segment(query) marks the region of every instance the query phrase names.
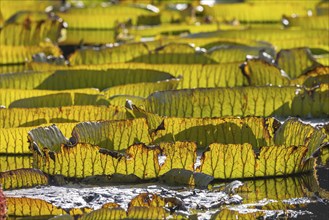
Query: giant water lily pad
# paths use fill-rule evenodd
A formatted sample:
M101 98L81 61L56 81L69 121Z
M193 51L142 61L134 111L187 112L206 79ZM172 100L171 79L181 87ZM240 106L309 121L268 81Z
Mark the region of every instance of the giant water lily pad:
M315 68L316 67L321 66L314 58L308 48L294 48L296 49L285 50L281 50L277 55L276 62L282 69L286 71L291 78L296 78L301 75Z
M21 21L13 19L13 21L8 21L1 30L0 41L0 45L10 45L14 46L23 45L30 46L34 45L38 45L42 42L45 42L46 37L53 43L57 42L61 35L61 31L63 27L63 20L59 19L57 16L44 14L43 18L41 18L34 20L29 17L33 17L27 13L25 16L23 11L21 16L23 17ZM20 32L22 34L16 34Z
M126 62L134 58L144 54L148 54L149 51L146 45L142 43L135 43L133 44L126 44L118 46L107 47L103 47L99 49L89 48L83 48L77 51L70 56L69 60L72 65L89 64L113 63Z
M31 154L27 155L17 154L11 154L7 155L1 155L0 158L0 172L13 171L13 170L29 168L33 168L32 165L33 161L33 157Z
M272 86L268 87L253 87L248 87L221 88L201 89L191 89L167 91L157 92L150 95L145 102L145 110L151 112L164 116L187 117L209 117L234 116L245 116L249 115L260 116L278 116L282 117L293 116L310 117L308 116L319 117L328 115L329 106L325 103L329 103L327 93L326 87L319 88L309 91L301 88L289 86L285 87Z
M201 64L157 64L135 63L126 63L104 64L96 64L69 66L62 65L56 66L50 64L44 63L40 63L32 62L30 64L32 69L36 71L48 71L57 69L70 70L97 70L118 69L134 69L155 70L169 73L173 76L177 78L181 78L178 87L181 88L213 87L224 87L241 86L247 83L245 77L241 72L239 66L242 62L236 62L220 64L209 64L205 65Z
M328 3L319 0L298 2L291 0L272 1L247 0L243 2L222 0L212 6L200 5L190 0L171 2L146 0L142 2L133 1L107 2L99 0L36 1L1 1L0 18L0 153L0 179L7 201L0 195L0 215L4 214L2 205L8 205L8 218L53 219L237 219L308 217L326 219L328 192L323 189L328 155L328 67L329 37L327 15ZM300 117L312 125L302 123ZM319 156L323 163L315 163Z
M235 18L244 22L255 22L259 21L264 22L276 22L280 20L283 13L286 14L298 14L305 15L308 13L305 9L305 4L298 3L294 2L275 2L277 3L271 2L246 2L244 3L238 3L237 5L229 4L217 4L212 7L206 7L207 12L214 17L219 20L227 19L227 20ZM314 7L316 3L311 1L307 3L308 7Z
M31 61L33 55L39 53L43 53L49 56L60 56L61 54L60 50L58 47L48 43L38 45L22 46L21 45L15 46L1 45L0 60L0 64L3 65L23 64L27 61Z
M222 179L246 178L264 176L275 176L288 175L288 174L304 172L307 170L312 169L313 166L305 165L303 159L307 151L306 146L274 146L264 147L260 149L259 156L256 156L250 144L236 145L231 144L227 145L217 144L213 144L209 146L209 151L204 152L201 164L200 171L209 175Z
M35 169L19 169L12 171L0 172L0 180L1 184L4 189L10 189L27 187L31 187L41 185L46 185L48 184L48 180L47 176L40 171Z
M114 29L120 23L132 22L137 25L157 24L160 22L160 18L157 13L150 10L145 6L144 8L140 6L136 5L112 5L110 4L106 5L95 5L92 7L72 7L63 12L64 11L57 12L57 14L70 24L69 28L76 29L90 29L94 30L105 29ZM111 18L107 16L108 14L112 14Z
M12 104L13 103L18 101L18 102L28 99L26 98L39 97L49 95L51 95L61 93L69 93L73 94L76 93L90 95L95 95L99 94L99 90L95 89L89 89L69 90L61 91L41 90L30 90L10 89L0 89L0 105L7 107L11 106ZM47 102L48 101L43 102L46 104Z
M109 106L70 106L68 107L46 108L26 108L4 109L0 109L0 127L5 128L24 127L39 126L37 125L56 123L72 123L89 120L126 119L126 113L125 109L121 107Z
M313 169L314 161L313 153L317 151L325 137L321 131L293 119L287 121L277 130L274 120L266 121L257 118L245 119L238 121L221 121L217 119L212 121L222 126L223 138L223 143L216 143L216 140L205 142L209 147L203 153L200 166L196 169L196 145L190 142L180 142L172 140L172 144L160 142L160 148L156 146L146 146L138 143L142 141L152 144L146 119L142 118L124 121L90 122L78 124L73 131L73 143L67 141L56 127L42 128L30 132L31 149L35 158L35 165L46 173L54 175L59 173L67 177L86 177L94 175L111 175L117 173L127 175L133 174L143 179L156 178L171 170L176 168L202 172L215 178L226 179L259 177L264 176L279 176L305 172ZM236 139L233 132L231 137L228 136L235 122L237 127L241 126L241 133L245 134L245 126L250 124L250 133L246 136ZM247 141L256 137L263 140L252 145ZM207 127L197 126L196 130L211 132ZM165 157L164 163L159 162L160 150ZM186 135L183 141L193 141L193 136ZM126 148L125 155L117 152ZM264 126L262 130L256 127L260 124ZM46 139L39 143L38 139L42 137ZM294 135L297 141L290 139ZM39 136L43 133L47 136ZM51 137L53 131L55 136ZM217 132L215 127L213 131ZM40 134L35 132L39 130Z
M321 15L319 16L312 16L294 17L290 17L284 16L282 19L283 24L288 27L298 27L304 29L329 29L329 23L326 15Z
M87 70L61 70L53 72L29 72L9 74L0 74L1 80L0 88L23 89L57 90L63 90L87 88L97 88L101 90L114 86L132 83L149 82L153 82L175 78L168 73L154 70L130 69L110 69L101 71L85 69Z

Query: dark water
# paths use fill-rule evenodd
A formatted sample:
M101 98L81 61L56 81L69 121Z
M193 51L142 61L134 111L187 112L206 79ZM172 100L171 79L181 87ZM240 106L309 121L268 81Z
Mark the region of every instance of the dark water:
M318 202L308 204L306 208L301 210L306 211L304 210L309 211L313 213L313 214L302 216L298 216L298 219L322 219L324 220L329 219L329 197L326 198L318 198ZM321 167L317 167L316 171L316 175L319 183L320 188L321 188L329 192L329 168L322 166Z
M212 218L221 219L220 213L224 211L229 211L231 219L244 219L248 213L262 213L257 219L328 219L329 213L329 187L328 183L329 169L324 167L318 167L316 172L298 176L281 178L264 179L240 181L222 182L213 183L208 189L200 189L183 186L171 186L162 184L158 182L153 182L128 185L95 186L89 185L69 184L62 186L45 186L29 189L14 190L5 192L6 196L11 196L39 198L47 201L57 206L68 209L75 207L90 207L94 209L99 209L104 204L110 202L117 202L122 208L127 209L130 201L136 196L141 193L153 193L165 197L175 197L182 201L186 210L179 210L189 216L192 209L195 214L193 215L199 219L208 219Z

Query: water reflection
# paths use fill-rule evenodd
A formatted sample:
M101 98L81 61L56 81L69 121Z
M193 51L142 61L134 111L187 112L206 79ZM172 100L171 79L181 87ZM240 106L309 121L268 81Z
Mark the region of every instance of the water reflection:
M325 216L329 216L329 207L328 203L329 197L329 192L319 186L318 177L319 171L310 174L292 177L280 178L264 179L243 181L243 185L235 190L236 193L243 198L242 204L236 205L228 205L211 217L214 219L232 219L241 218L245 219L266 218L291 218L302 217L305 219L321 219ZM323 172L328 172L328 170L324 171L321 171L320 177L324 177ZM320 183L322 182L322 178L320 178Z
M141 184L125 185L97 186L89 186L78 184L72 184L61 186L42 186L37 188L13 190L5 191L5 195L9 197L24 197L44 200L57 207L65 208L65 210L87 207L97 210L107 203L116 203L126 210L128 210L128 205L132 199L142 193L152 194L166 198L175 198L181 201L184 207L184 211L179 209L170 214L183 212L185 216L196 217L200 219L245 219L268 218L272 219L283 218L287 219L291 218L306 219L327 219L329 208L328 202L329 196L329 192L319 186L318 181L323 181L317 177L317 173L324 177L323 172L328 172L328 170L317 172L293 177L237 181L214 183L206 189L200 189L181 186L170 186L156 182L150 182ZM9 207L13 216L15 211Z

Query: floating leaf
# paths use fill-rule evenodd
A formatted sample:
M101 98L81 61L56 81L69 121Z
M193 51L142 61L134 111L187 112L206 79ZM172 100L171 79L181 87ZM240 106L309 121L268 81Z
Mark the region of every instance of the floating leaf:
M191 44L174 43L170 43L166 45L164 45L162 46L154 49L154 53L159 54L167 54L176 53L189 54L193 54L196 52L196 48Z
M27 70L30 69L30 68L22 64L14 64L10 65L0 65L0 74L4 74L18 72L22 72Z
M319 117L328 115L328 105L319 103L329 103L327 94L328 92L326 88L320 88L310 91L306 91L300 88L292 87L278 87L273 86L269 87L249 87L227 88L195 89L164 91L153 93L147 98L144 105L146 111L158 114L162 116L187 117L210 117L233 116L245 116L249 115L256 116L278 116L282 117L293 116L310 117L308 116Z
M22 46L20 45L16 46L0 45L1 46L0 57L0 63L1 65L16 64L22 64L26 62L27 61L31 61L33 55L39 53L43 53L48 56L60 56L61 54L60 50L58 47L48 43L43 43L45 44L37 45ZM15 71L10 71L13 72Z
M171 209L171 208L180 209L185 209L185 208L181 200L177 198L169 198L160 196L154 193L153 194L149 193L141 193L135 197L129 202L128 207L128 216L130 212L136 208L163 208L165 207Z
M294 173L299 173L304 171L304 164L303 160L307 152L307 147L303 146L296 147L294 146L276 146L262 147L259 154L256 155L250 144L230 144L226 145L220 144L211 144L208 151L204 152L201 163L200 171L216 178L224 179L245 178L263 176L273 176L288 175ZM313 168L306 167L307 170Z
M162 23L161 25L155 26L151 26L137 27L139 28L129 30L130 34L136 37L149 37L153 36L155 37L160 35L161 36L174 36L186 34L204 32L217 31L218 29L218 25L213 23L213 24L192 25L179 23L175 24L174 23L166 24ZM171 42L187 42L186 40L184 41L184 39L179 38L174 41ZM162 10L161 13L163 18L165 19L165 14L166 12ZM163 38L164 42L166 42L170 41L170 39ZM224 28L226 27L222 27L220 28ZM198 46L202 46L200 45L198 44Z
M134 106L132 110L126 109L134 119L127 120L92 122L83 122L76 125L72 132L75 142L91 144L97 146L111 150L122 150L135 143L157 143L181 141L192 141L196 143L198 147L205 147L212 143L250 143L257 147L271 145L274 133L279 124L273 117L267 119L254 117L238 118L183 118L162 118L154 114L148 113Z
M144 109L139 108L130 101L132 100L126 100L125 106L126 108L127 117L130 118L145 118L147 122L149 130L148 129L149 133L154 131L158 129L158 127L161 127L161 124L163 120L163 118L155 114L150 113L143 110ZM142 103L144 102L140 102L140 105L144 104Z
M30 155L0 155L0 172L2 172L20 169L25 168L32 168L33 157Z
M147 147L141 144L129 147L126 151L127 156L85 144L78 144L73 147L62 147L60 153L52 153L47 149L43 149L43 153L41 154L34 150L34 162L37 167L50 175L59 174L69 177L81 178L90 176L101 175L123 174L126 175L133 174L142 179L150 179L158 177L159 173L161 169L159 164L158 157L160 153L160 149L153 147ZM201 166L196 170L217 179L226 179L289 175L304 172L313 169L313 161L305 163L306 154L309 148L302 146L299 147L278 145L274 146L263 146L256 155L254 150L250 144L219 144L215 143L210 145L209 150L205 151L201 161ZM202 179L207 180L204 175L191 172L190 173L183 170L187 179L184 183L194 185L203 184ZM172 159L172 164L181 163L183 159L189 159L178 155Z
M110 175L114 173L121 173L126 174L126 161L120 157L113 156L105 154L99 152L99 148L84 144L79 144L73 147L62 147L60 152L51 154L48 150L43 150L44 158L35 151L34 154L34 162L35 166L44 172L51 175L60 174L67 177L74 177L79 178L98 175ZM90 166L86 165L90 163Z
M133 174L142 179L147 179L156 178L159 172L158 156L160 153L160 149L153 147L147 147L142 144L133 145L126 150L126 156L97 147L86 144L78 144L73 147L68 147L62 146L60 152L56 153L52 153L47 149L43 149L43 156L36 151L34 151L34 160L35 166L46 173L51 175L60 174L66 177L84 178L89 176L102 175L122 174L126 175Z
M108 202L110 203L106 203L102 205L102 208L118 208L121 206L119 204L112 202Z
M75 52L70 58L71 63L76 65L83 64L103 64L107 63L130 62L142 62L156 64L163 64L167 63L174 64L187 64L199 63L203 64L216 63L203 52L201 51L197 51L195 48L188 44L170 44L157 48L153 51L148 51L146 44L139 44L135 43L133 44L125 44L120 46L107 48L100 48L99 50L89 49L85 49Z
M316 67L320 66L313 57L309 49L305 48L297 48L293 49L287 50L282 50L277 54L276 63L292 78L296 78L308 71L315 68Z
M0 149L0 153L11 154L29 154L30 152L28 146L26 135L27 133L31 128L2 128L0 134L0 144L1 148Z
M80 49L75 52L70 56L69 60L72 65L91 64L115 63L126 62L131 60L141 55L150 53L146 45L142 43L134 43L132 44L125 44L118 46L108 47L104 47L99 49L87 48Z
M255 162L255 157L254 153L250 144L245 144L241 145L237 144L236 145L232 144L227 145L219 144L213 144L209 146L209 150L204 153L201 164L200 172L210 175L216 178L228 179L229 178L236 178L240 177L244 178L254 176Z
M237 39L254 40L271 42L271 43L277 50L284 49L300 47L304 47L317 48L327 50L329 50L329 46L328 31L326 30L296 30L292 29L272 28L252 28L243 31L235 30L231 30L209 33L197 36L198 37L211 37L230 38ZM281 14L278 20L278 22L281 18ZM235 10L234 6L231 10ZM265 6L268 7L268 5Z
M223 118L172 118L168 117L163 119L162 126L154 132L153 137L155 143L181 141L192 141L196 143L198 147L206 147L213 143L222 143L227 144L234 143L238 144L249 143L256 147L271 145L273 136L276 128L279 124L274 118L266 118L268 119L254 117L238 118L229 117Z
M38 85L37 89L48 89L59 90L68 89L89 88L96 87L102 90L110 87L115 86L132 83L149 82L153 82L174 78L168 73L154 70L132 69L109 69L106 71L80 70L61 71L57 71Z
M257 58L250 58L252 59L247 59L247 61L242 65L242 69L243 73L247 76L249 83L249 85L255 86L266 85L289 85L290 81L289 78L285 72L273 64L267 62L261 59Z
M211 37L207 38L194 38L192 42L198 46L199 46L208 50L214 47L221 46L248 46L254 48L266 48L266 51L271 54L273 50L273 46L269 43L264 41L257 41L241 38L242 39L226 38L220 38L216 37L214 38ZM191 40L188 38L181 38L183 39L178 39L179 42L186 40Z
M305 47L312 48L316 48L327 51L329 50L329 48L327 44L329 40L325 38L329 36L324 33L322 34L325 34L321 37L316 37L306 36L302 37L300 36L295 38L289 39L272 39L271 42L274 45L278 48L277 51L280 49L291 49ZM299 32L296 30L294 30L294 32ZM302 31L305 32L310 32L308 31ZM314 33L315 35L318 33Z
M96 94L98 95L80 93L75 93L74 96L72 94L71 96L73 96L73 101L73 105L85 105L83 106L90 105L96 105L100 106L102 105L109 106L109 101L102 95Z
M135 25L152 25L160 23L160 17L155 13L150 10L145 6L145 8L135 6L123 5L111 5L106 6L102 5L90 7L79 7L75 8L71 7L67 11L63 12L57 12L56 14L62 18L69 24L69 28L76 29L114 29L118 24L127 22L131 23ZM108 14L113 15L109 17Z
M158 148L154 147L148 147L142 144L138 144L140 145L134 145L130 147L125 151L129 155L127 156L134 159L132 160L127 159L127 168L128 174L132 173L139 177L143 179L150 179L158 176L158 175L160 168L158 160L158 155L160 154L160 150Z
M126 151L126 157L117 153L95 147L85 144L78 144L73 147L62 147L60 153L52 153L47 149L43 149L43 155L34 150L34 162L37 167L50 175L59 174L69 177L74 177L79 178L98 175L111 175L116 173L126 175L133 174L143 179L148 179L155 178L159 175L160 167L158 160L160 152L158 148L152 147L147 147L141 144L129 147ZM274 146L265 146L261 148L259 154L255 154L254 150L250 144L219 144L215 143L210 145L209 149L204 154L201 161L201 166L196 170L206 174L221 179L247 178L269 176L278 176L304 172L313 169L313 164L304 162L309 148L303 146L298 147L278 145ZM203 184L201 180L206 178L201 174L193 177L187 173L188 181L183 182L194 185ZM175 160L173 163L181 163Z
M30 154L31 152L29 149L29 145L27 135L30 130L35 129L35 127L23 127L21 128L2 128L0 134L0 153L7 154ZM73 127L77 124L75 123L56 123L56 127L58 127L65 137L70 137Z
M52 15L45 13L47 12L35 11L35 12L24 10L26 11L19 11L12 16L8 19L6 20L5 24L13 24L11 23L18 24L24 24L28 22L35 22L49 19L50 18L54 19L55 17Z
M22 45L39 45L40 42L45 42L46 38L47 39L55 44L61 36L61 31L63 27L63 22L56 20L56 16L47 19L35 21L31 21L27 16L23 23L11 23L5 24L1 30L0 41L0 45L9 45L13 46Z
M174 44L169 44L155 49L152 54L143 54L130 60L129 62L156 64L213 64L218 63L202 51L198 51L189 44L176 44L172 43Z
M39 185L47 185L48 183L48 178L41 171L34 169L17 169L19 170L15 170L3 172L0 173L0 182L3 188L7 190L8 189L22 188L38 186Z
M72 99L70 94L68 93L59 93L57 94L45 95L43 96L27 98L15 101L8 107L11 108L29 108L48 107L54 107L69 106L73 105Z
M197 64L151 64L133 63L119 64L111 65L111 67L116 68L125 68L123 67L131 68L135 68L152 69L160 71L165 71L176 77L182 77L180 81L179 88L183 88L212 87L226 87L241 86L244 84L245 78L241 72L240 67L239 69L240 61L235 63L217 64L203 64L205 65Z
M42 83L42 82L53 74L52 72L41 72L43 73L35 72L24 72L22 73L1 74L0 77L0 88L5 89L10 89L8 88L15 89L33 89L35 88Z
M291 84L302 85L303 85L306 87L311 88L319 86L322 84L329 84L329 66L320 66L322 67L317 67L310 71L309 71L306 73L291 81Z
M327 102L329 86L325 84L323 84L318 87L307 89L309 88L305 88L304 93L298 93L296 98L293 100L291 108L292 112L291 116L308 117L312 116L313 117L319 117L316 115L321 115L320 111L321 112L324 112L323 117L327 117L325 116L328 115L327 111L329 108L329 103Z
M112 219L126 219L127 215L125 210L121 208L100 208L102 209L95 210L87 214L84 215L79 219L84 220L93 220Z
M164 198L155 194L143 193L142 193L138 195L131 200L128 205L128 210L129 210L134 207L164 207L166 204L166 202Z
M10 216L17 217L22 217L26 216L30 217L37 216L51 216L65 214L67 213L62 209L53 205L52 204L40 199L26 198L22 198L8 197L6 198L7 202L8 212L7 214Z
M162 175L169 171L173 169L177 169L178 168L193 171L194 169L194 165L196 161L196 151L197 147L195 143L191 142L175 142L174 144L170 143L160 143L160 149L162 150L162 154L166 155L166 159L162 165L160 171L159 175Z
M49 108L36 108L6 109L0 109L0 127L3 128L24 127L37 126L42 124L63 123L96 120L124 119L126 118L126 112L124 108L120 107L108 106L109 107L102 106L98 107L94 106L69 106L71 107Z
M275 134L274 139L275 144L279 145L294 146L304 145L308 148L307 159L311 158L313 153L319 148L325 137L321 130L317 129L310 125L307 125L301 122L298 119L294 118L288 120L279 128Z
M150 130L146 121L151 114L147 113L139 118L131 120L95 122L85 122L77 125L72 132L73 138L72 143L68 143L64 137L60 135L64 141L51 144L56 140L51 137L41 138L45 144L34 145L33 139L37 140L41 137L30 138L31 148L37 158L37 167L50 174L59 173L68 177L85 177L97 175L106 175L119 174L128 175L132 174L143 179L148 179L160 176L176 168L193 171L196 159L196 144L189 142L178 142L181 141L196 141L199 146L204 147L211 146L204 153L201 165L197 170L213 177L222 179L247 178L262 176L277 176L303 172L313 169L314 162L313 155L323 142L324 136L321 131L293 120L286 121L278 130L278 122L273 118L264 119L251 117L242 119L232 118L207 118L203 119L193 118L188 119L174 118L166 118L151 135L152 140L149 135ZM138 142L151 143L160 143L160 149L153 146L147 147L141 143L128 147L130 145ZM158 157L161 150L166 159L163 164L159 164ZM301 133L301 137L297 141L291 140L291 134ZM122 150L126 148L126 156L110 150ZM61 149L56 153L50 151L54 149ZM61 143L68 145L57 148ZM90 163L94 165L90 167L84 165ZM90 155L81 157L76 155L86 155ZM174 143L163 143L165 141ZM90 144L96 147L91 148ZM41 132L44 128L39 128Z
M60 2L54 1L50 1L48 0L40 2L41 1L35 0L32 0L28 1L5 1L1 3L1 11L0 11L2 15L4 20L7 20L17 12L20 11L24 11L31 10L32 7L34 11L37 11L42 13L44 12L46 7L48 7L50 3L55 6L59 6L60 4Z
M282 146L278 145L274 147L268 146L270 147L264 147L260 149L259 160L255 162L257 167L256 170L256 176L275 176L288 175L292 173L299 173L314 169L313 168L313 163L310 167L308 163L303 163L306 156L306 152L308 151L307 147L303 146L297 146L299 147L291 146Z
M106 100L104 96L100 95L87 94L79 93L58 93L56 94L52 94L21 99L13 102L9 105L9 108L42 108L49 107L47 108L56 107L73 106L73 105L77 106L88 105L104 105L108 106L110 102Z
M82 42L87 45L94 45L101 44L116 43L117 32L114 28L113 30L109 29L100 29L96 30L88 29L74 29L68 28L66 33L66 37L61 43L60 41L60 45L65 46L74 45L78 45Z
M0 86L2 88L29 89L52 90L65 90L70 89L93 88L97 87L101 90L114 86L132 83L149 82L154 82L173 78L169 73L153 70L131 69L110 69L105 71L87 70L61 70L53 72L45 72L39 73L35 72L31 72L8 74L1 74L0 77L1 81Z
M111 105L115 106L119 106L124 107L126 104L127 100L129 100L133 103L138 106L142 106L144 103L145 98L137 96L123 95L117 95L110 97L108 100L110 104Z
M80 216L84 214L89 213L92 211L93 211L93 209L89 207L84 207L80 208L72 208L69 210L69 214L72 216Z
M307 15L307 11L305 8L305 2L295 2L291 3L281 2L273 2L270 1L266 2L243 3L233 4L216 4L212 7L205 7L205 13L206 13L214 17L219 21L224 20L236 19L240 21L247 22L276 22L280 21L282 14L289 14ZM311 1L306 5L313 8L315 5L315 3Z
M217 46L209 50L208 53L211 58L219 63L242 61L244 61L245 60L247 55L258 56L259 52L264 51L272 55L272 57L275 53L274 49L269 48L269 49L261 47L255 47L240 45L232 45L226 46L228 45L223 45L221 46Z
M82 65L67 67L69 66L57 66L44 63L31 63L31 68L37 71L48 71L53 70L56 68L76 70L80 69L91 70L96 70L119 69L140 69L155 70L169 73L175 77L180 78L179 88L186 88L209 87L228 87L241 86L247 84L245 76L241 72L240 67L239 69L240 62L233 62L235 63L215 64L203 64L205 65L197 64L155 64L133 63L119 63L111 64L89 65Z
M303 29L329 29L329 25L328 18L326 15L321 15L323 16L306 16L300 17L302 16L290 17L285 16L282 18L282 22L285 26L290 27L299 27Z
M65 137L62 133L58 128L57 126L53 125L52 126L35 128L28 132L28 137L30 144L30 145L33 149L41 152L42 148L47 148L55 152L59 152L61 148L61 145L68 145L70 144L69 140L65 138Z
M114 121L92 122L84 122L79 124L74 128L72 132L72 136L80 143L86 143L94 145L111 150L122 150L126 149L131 145L135 143L150 143L151 140L148 131L148 126L145 119L142 118L138 119L130 120Z
M53 94L60 93L59 91L39 90L30 90L10 89L0 89L0 105L8 107L9 106L15 101L33 97L48 95ZM68 92L72 94L76 93L89 94L99 94L99 90L95 89L81 89L77 90L66 90L62 92Z
M127 84L125 85L115 86L107 89L102 92L105 96L105 97L109 98L116 95L129 95L133 96L146 97L150 95L152 93L158 91L177 89L178 85L180 81L181 80L173 78L175 79L168 79L164 81L151 82L141 83Z

